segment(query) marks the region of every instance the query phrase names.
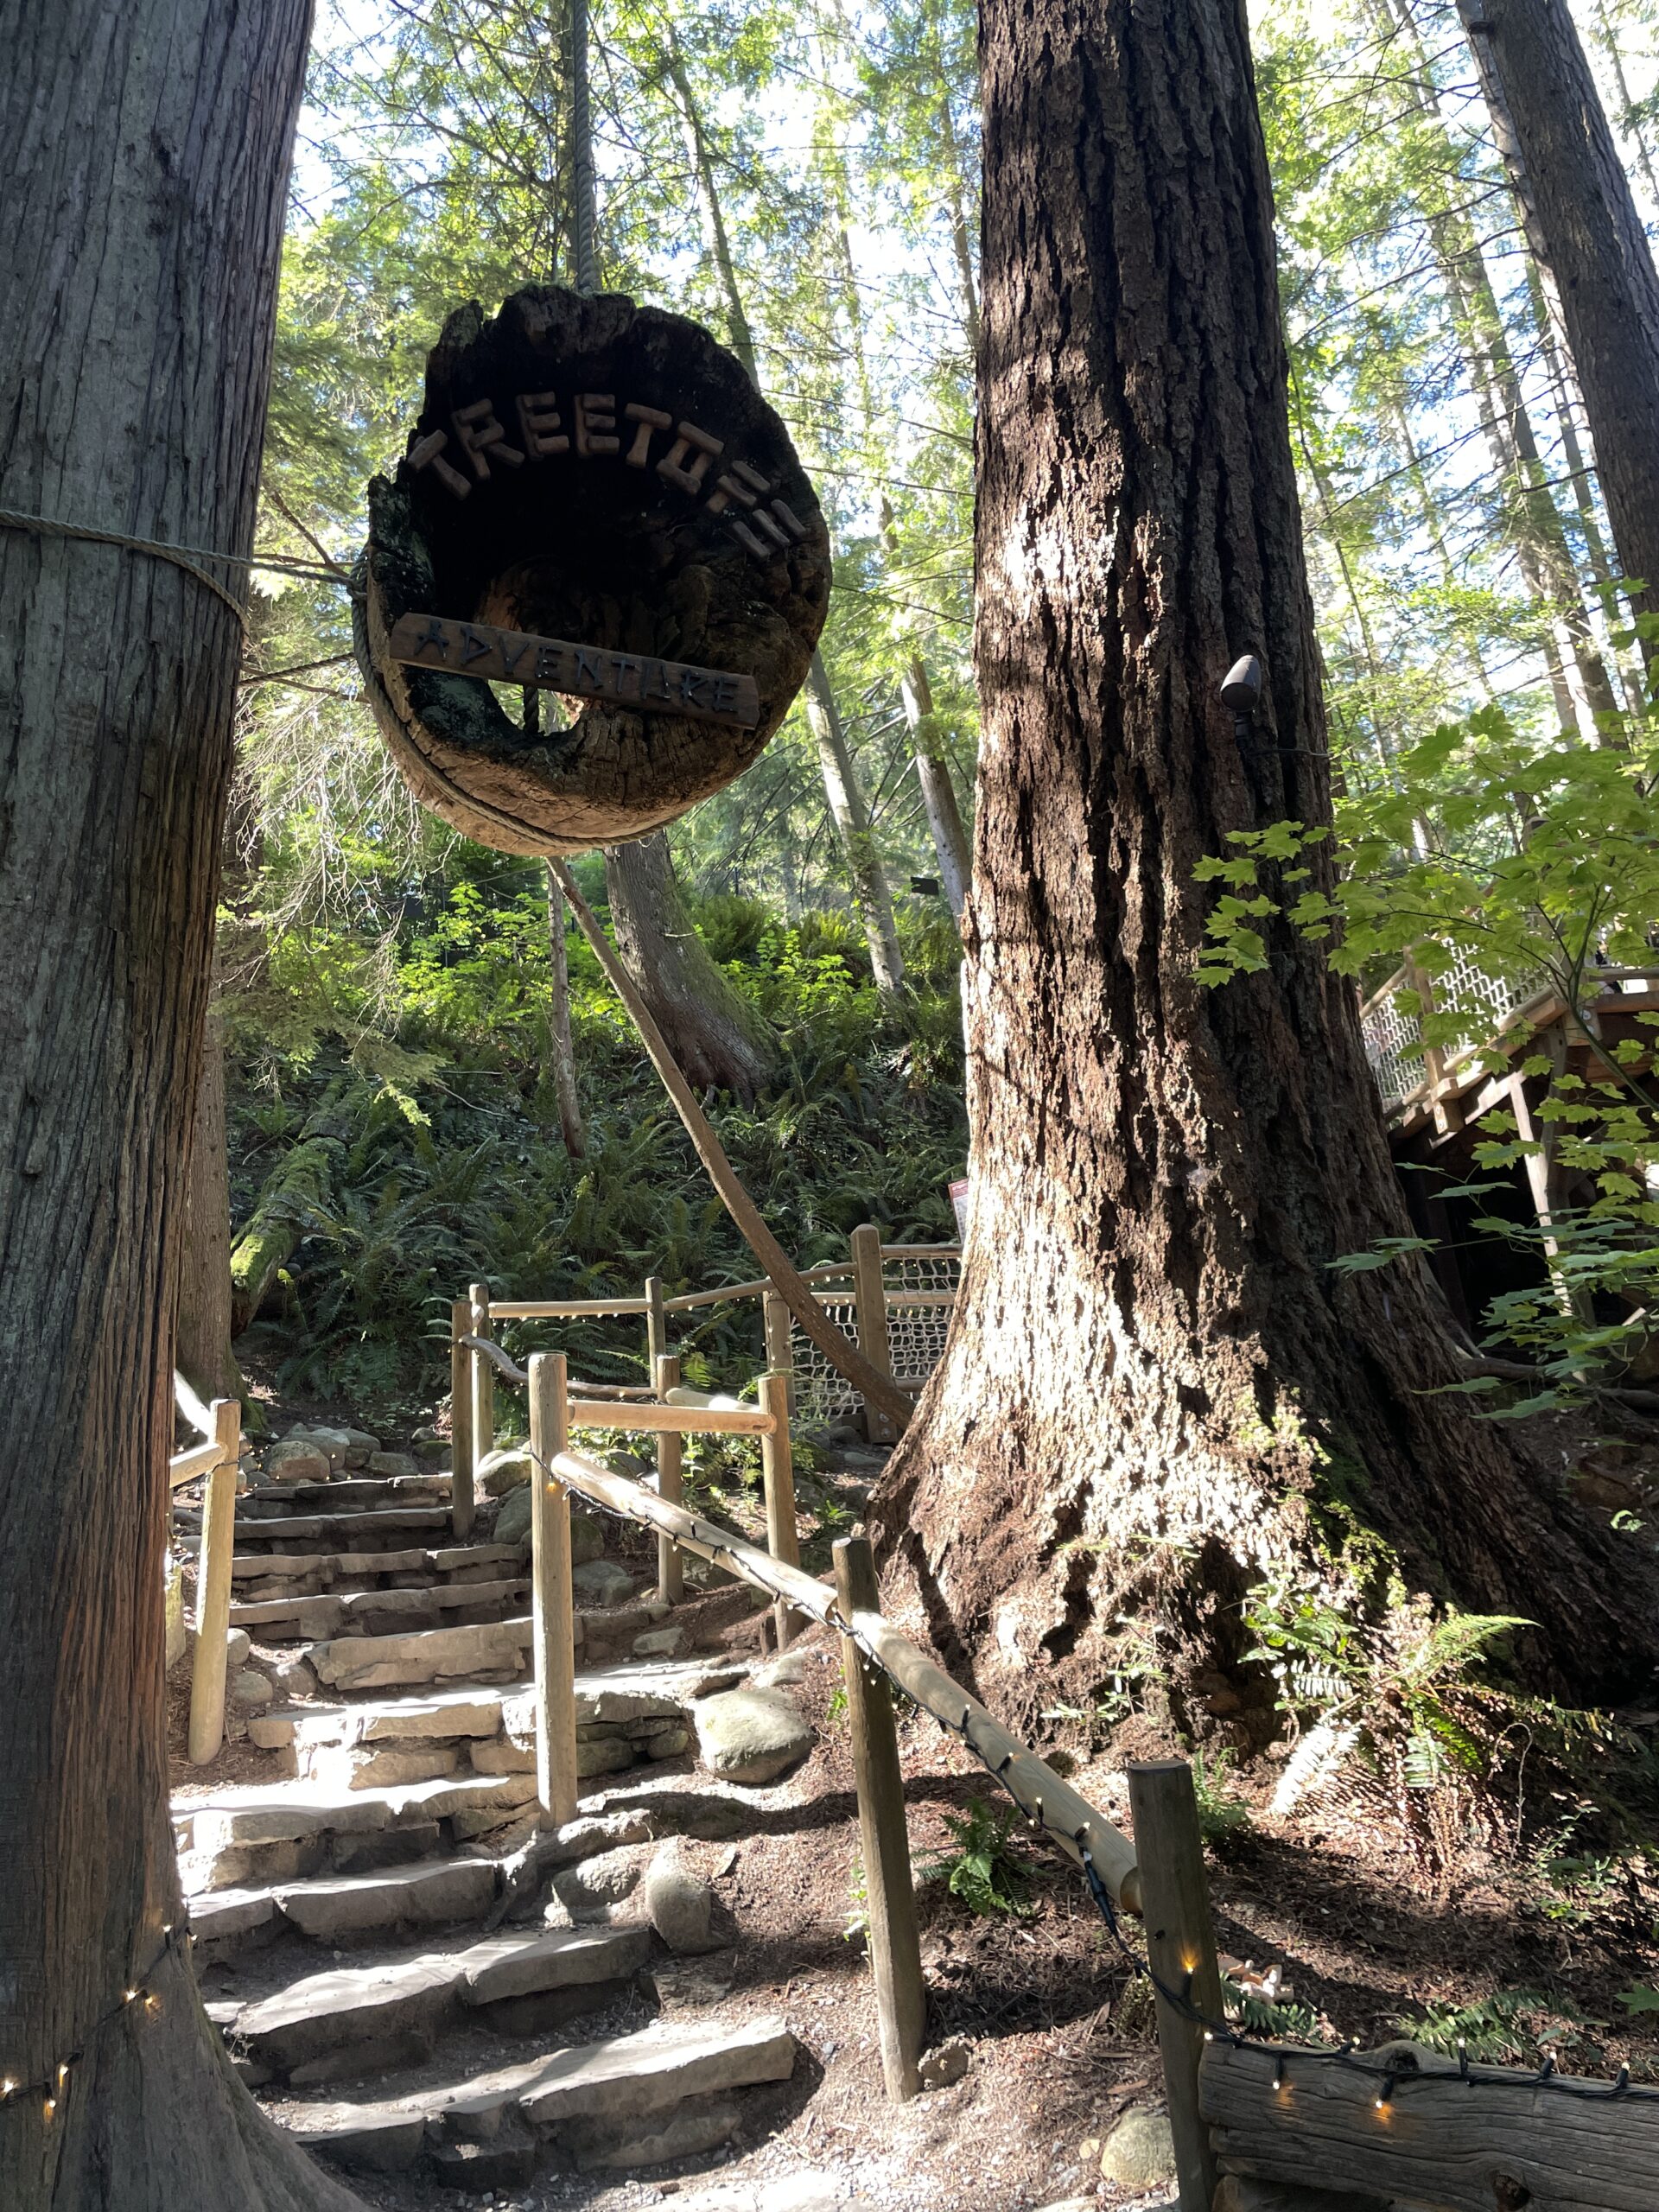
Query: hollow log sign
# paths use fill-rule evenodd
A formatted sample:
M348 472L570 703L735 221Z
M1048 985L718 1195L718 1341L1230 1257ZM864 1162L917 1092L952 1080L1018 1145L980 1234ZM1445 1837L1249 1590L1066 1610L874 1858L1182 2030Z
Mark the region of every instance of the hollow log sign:
M477 841L512 853L562 855L645 836L732 780L760 755L803 682L828 608L830 549L817 501L783 425L732 355L695 322L622 298L533 287L513 295L491 320L474 304L452 313L428 361L425 405L393 477L373 480L354 628L369 700L397 766L418 799ZM559 703L550 715L529 703L545 692Z

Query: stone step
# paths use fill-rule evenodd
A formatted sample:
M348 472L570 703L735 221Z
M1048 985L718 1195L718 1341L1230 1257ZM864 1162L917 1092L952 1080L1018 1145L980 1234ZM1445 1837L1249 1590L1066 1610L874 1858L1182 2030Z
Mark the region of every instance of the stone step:
M515 1580L454 1584L434 1583L417 1588L396 1588L331 1594L262 1599L235 1603L229 1608L232 1625L261 1629L260 1643L268 1643L396 1632L401 1634L462 1623L473 1624L499 1622L522 1610L530 1595L530 1582L523 1577Z
M532 1631L529 1617L515 1614L451 1628L434 1628L381 1636L345 1634L347 1616L341 1615L339 1631L302 1646L302 1653L324 1686L345 1693L474 1680L487 1681L510 1681L523 1672ZM667 1607L654 1599L638 1605L575 1612L575 1648L590 1662L608 1663L631 1656L646 1660L675 1656L685 1639L683 1627L659 1628ZM316 1608L346 1601L315 1598L296 1601L302 1608ZM334 1617L307 1611L305 1619L319 1621Z
M238 1500L234 1548L245 1557L251 1556L264 1545L289 1553L367 1551L410 1548L410 1536L423 1536L430 1542L449 1532L449 1508L441 1504L410 1504L262 1517L249 1513Z
M520 1615L489 1623L385 1636L340 1636L308 1644L303 1653L323 1685L348 1691L432 1683L467 1677L512 1680L523 1671L531 1638L531 1621ZM578 1645L582 1623L577 1616Z
M355 1789L302 1781L236 1788L173 1808L181 1881L188 1894L386 1867L463 1843L509 1822L536 1795L533 1773L408 1776L393 1784Z
M320 1591L344 1581L371 1580L392 1573L453 1582L456 1578L499 1579L501 1569L526 1569L530 1555L528 1544L479 1544L448 1547L403 1548L388 1551L305 1552L238 1554L232 1560L232 1581L256 1585L262 1580L308 1580ZM256 1586L247 1593L255 1599L262 1595Z
M327 1511L448 1498L451 1488L451 1474L448 1471L392 1477L345 1476L328 1480L255 1484L238 1500L238 1514L252 1518L280 1518L296 1510L321 1503Z
M657 2147L663 2118L695 2098L703 2104L724 2092L790 2077L799 2046L780 2018L760 2018L734 2024L709 2021L657 2023L641 2032L556 2051L543 2058L375 2103L289 2106L279 2117L305 2146L346 2164L400 2171L429 2153L441 2167L467 2164L467 2153L517 2136L525 2149L524 2166L513 2173L493 2171L490 2181L523 2182L543 2145L556 2144L584 2164L617 2163L617 2152L645 2135L660 2157L677 2155ZM473 2179L485 2181L480 2161L473 2159ZM727 2129L735 2115L721 2115Z
M336 1967L298 1980L276 1993L239 2007L225 2024L251 2082L283 2078L295 2085L362 2075L374 2068L427 2063L439 2033L465 2021L508 2035L543 2031L623 1997L651 1953L650 1929L633 1928L508 1933L452 1951L430 1951L373 1966Z
M497 1865L486 1857L422 1862L347 1877L327 1876L197 1893L186 1901L199 1964L226 1964L287 1934L337 1944L361 1936L378 1937L404 1928L437 1926L480 1916L493 1907L499 1890ZM580 1818L541 1843L548 1866L566 1865L650 1838L651 1823L639 1814Z
M289 1771L338 1792L416 1781L466 1770L480 1774L531 1773L535 1768L535 1715L529 1689L505 1688L447 1690L425 1697L369 1700L346 1705L310 1704L276 1708L251 1717L248 1733L256 1747L283 1754ZM575 1684L580 1776L620 1772L634 1764L679 1758L690 1746L690 1698L741 1680L740 1669L637 1663L578 1675Z

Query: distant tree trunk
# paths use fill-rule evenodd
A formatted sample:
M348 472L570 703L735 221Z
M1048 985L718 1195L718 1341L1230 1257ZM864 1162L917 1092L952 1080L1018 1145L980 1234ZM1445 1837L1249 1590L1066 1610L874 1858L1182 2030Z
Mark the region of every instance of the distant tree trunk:
M563 1136L569 1154L573 1160L585 1155L585 1140L577 1084L571 1027L564 899L550 866L546 870L546 893L550 953L549 1043L544 1081L550 1079L556 1101Z
M1555 289L1592 440L1616 551L1624 575L1643 585L1635 602L1640 611L1659 614L1659 276L1567 0L1458 0L1500 142L1512 147L1510 169L1535 252ZM1644 647L1651 666L1656 648Z
M1179 1720L1263 1738L1279 1724L1237 1610L1244 1591L1275 1567L1347 1588L1357 1611L1382 1611L1389 1579L1470 1608L1530 1617L1522 1663L1560 1689L1614 1696L1644 1679L1659 1647L1652 1569L1454 1399L1424 1395L1456 1374L1438 1294L1409 1268L1347 1274L1332 1262L1406 1226L1347 981L1284 925L1267 923L1268 970L1210 992L1193 977L1207 908L1193 867L1262 821L1330 819L1325 723L1291 454L1271 200L1241 0L1101 0L1083 16L1065 0L986 0L982 19L986 165L979 440L977 655L984 715L964 989L972 1128L970 1221L962 1285L946 1351L877 1497L894 1602L914 1604L943 1649L1017 1710L1090 1694L1107 1674L1123 1615L1148 1629ZM1267 672L1252 765L1216 694L1230 661L1256 650Z
M808 675L805 699L808 723L817 747L829 806L842 845L854 908L864 929L876 986L883 994L896 994L903 982L904 965L893 904L830 679L819 652L815 652Z
M969 849L938 726L925 665L918 652L908 656L901 677L901 696L914 754L920 790L940 869L942 884L954 918L961 919L971 863Z
M0 2055L21 2090L0 2105L0 2188L8 2212L319 2212L355 2202L258 2112L202 2011L187 1950L162 1931L182 1922L166 1778L163 1572L172 1406L169 1369L185 1194L182 1158L200 1077L239 634L235 616L199 579L154 556L0 527L0 622L7 671L0 711L0 911L6 914L5 1048L0 1054L0 1628L8 1668L0 1730L8 1873L0 1888ZM0 156L6 212L0 248L0 505L178 544L250 551L289 160L308 47L306 0L0 0ZM156 2004L123 2003L141 1983Z
M232 1348L231 1220L229 1203L226 1065L222 1029L216 1015L209 1012L195 1115L189 1145L175 1363L202 1399L245 1395L245 1385Z
M761 1021L724 976L698 937L679 892L664 832L605 851L606 880L617 950L688 1079L698 1087L727 1089L748 1100L763 1086L775 1065L775 1048Z
M816 742L828 805L842 849L855 908L863 925L878 989L895 994L902 982L903 966L891 897L869 829L868 817L830 676L820 652L814 653L806 683L807 717ZM710 250L726 302L729 345L759 390L761 386L756 348L727 232L702 113L671 22L668 28L665 65L680 106L687 150L702 207Z

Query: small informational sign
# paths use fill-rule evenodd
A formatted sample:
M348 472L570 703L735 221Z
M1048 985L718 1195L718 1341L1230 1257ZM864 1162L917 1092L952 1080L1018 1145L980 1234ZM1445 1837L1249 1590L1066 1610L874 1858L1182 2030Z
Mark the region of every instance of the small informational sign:
M394 624L389 637L389 655L400 664L438 668L485 680L550 689L565 696L591 697L646 714L664 714L753 728L760 721L760 696L753 676L728 673L652 656L620 653L601 648L432 615L405 614Z
M969 1185L966 1178L950 1182L948 1187L956 1218L958 1242L965 1243L967 1238Z

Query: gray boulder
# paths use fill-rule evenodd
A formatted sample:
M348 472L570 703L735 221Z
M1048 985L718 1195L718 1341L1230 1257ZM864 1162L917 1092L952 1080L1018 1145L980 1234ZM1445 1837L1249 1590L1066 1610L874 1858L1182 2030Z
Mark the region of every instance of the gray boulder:
M407 1478L417 1476L421 1471L415 1459L407 1453L377 1450L367 1454L366 1471L372 1477L382 1478Z
M702 1763L711 1773L735 1782L759 1783L777 1779L801 1761L817 1741L813 1728L791 1701L779 1690L739 1688L700 1700L692 1709Z
M1141 2194L1176 2181L1176 2164L1170 2122L1165 2113L1143 2108L1132 2108L1124 2113L1103 2144L1101 2162L1102 2177L1126 2190Z
M531 1497L527 1484L522 1483L504 1498L498 1513L493 1531L493 1541L499 1544L517 1544L529 1541Z
M306 1439L291 1437L272 1445L266 1453L264 1471L267 1480L281 1483L327 1480L332 1471L330 1459L322 1446Z
M595 1605L608 1606L622 1604L632 1595L635 1585L633 1577L617 1563L601 1558L585 1561L574 1568L572 1581L580 1598Z
M231 1704L245 1713L263 1710L273 1702L275 1694L270 1683L264 1675L254 1670L244 1669L231 1681L229 1695Z
M659 1848L646 1871L644 1891L645 1907L653 1927L671 1952L680 1955L695 1955L720 1948L720 1939L710 1935L714 1891L686 1866L677 1847L671 1842Z

